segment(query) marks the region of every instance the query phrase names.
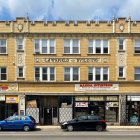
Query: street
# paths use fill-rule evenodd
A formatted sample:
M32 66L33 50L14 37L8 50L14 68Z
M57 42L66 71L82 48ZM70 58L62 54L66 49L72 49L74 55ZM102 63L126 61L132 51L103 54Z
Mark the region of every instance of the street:
M71 132L63 131L60 129L55 129L39 130L39 129L36 131L25 132L21 131L1 131L0 134L0 140L16 140L14 139L21 140L25 140L29 139L36 140L71 140L106 140L125 140L139 140L140 135L140 131L106 131L102 132L90 131L79 131Z

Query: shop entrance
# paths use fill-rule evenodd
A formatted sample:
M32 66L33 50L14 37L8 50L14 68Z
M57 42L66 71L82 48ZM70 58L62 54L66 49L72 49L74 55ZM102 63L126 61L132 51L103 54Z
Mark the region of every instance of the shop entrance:
M44 125L52 125L52 108L44 108Z
M5 109L5 118L6 118L15 114L15 113L18 114L18 104L6 104Z

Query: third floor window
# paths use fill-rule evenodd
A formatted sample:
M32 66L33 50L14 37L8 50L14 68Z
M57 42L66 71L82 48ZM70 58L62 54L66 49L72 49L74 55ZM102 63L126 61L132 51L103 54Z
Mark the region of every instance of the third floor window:
M7 46L6 43L6 39L0 39L0 54L6 54L6 49L7 51L6 46Z
M64 39L64 54L80 54L80 41L77 39Z
M34 47L35 53L48 54L54 54L55 52L55 40L53 39L48 39L50 40L44 39L40 39L42 40L36 39L35 39L34 43Z
M89 40L88 47L88 53L91 54L108 54L109 52L109 45L108 40Z
M135 40L134 47L134 53L140 53L140 40Z

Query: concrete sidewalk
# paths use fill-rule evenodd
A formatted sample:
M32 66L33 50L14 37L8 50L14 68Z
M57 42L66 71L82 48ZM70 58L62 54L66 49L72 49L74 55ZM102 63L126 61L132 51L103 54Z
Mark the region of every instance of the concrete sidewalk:
M107 126L107 130L110 131L124 131L122 130L126 131L129 130L136 131L140 131L140 126ZM51 126L37 126L37 128L42 130L53 129L60 129L60 126L53 126L49 125Z

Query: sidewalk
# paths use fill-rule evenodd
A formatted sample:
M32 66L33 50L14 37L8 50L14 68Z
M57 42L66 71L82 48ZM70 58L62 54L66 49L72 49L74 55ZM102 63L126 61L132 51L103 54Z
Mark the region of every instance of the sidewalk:
M125 131L129 130L130 131L140 131L140 126L107 126L107 131ZM51 126L37 126L37 128L42 130L53 129L60 129L60 126L55 126L49 125Z

